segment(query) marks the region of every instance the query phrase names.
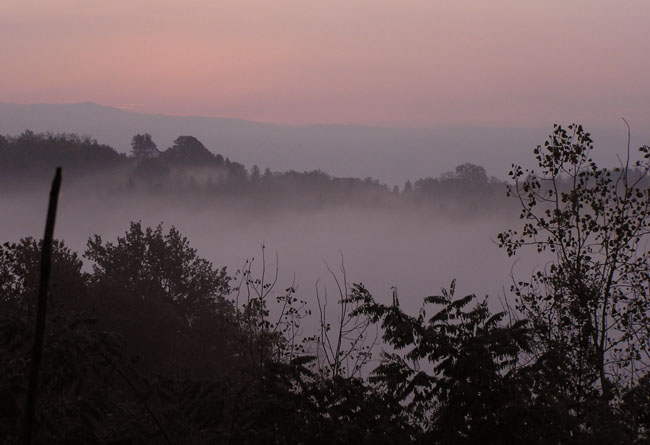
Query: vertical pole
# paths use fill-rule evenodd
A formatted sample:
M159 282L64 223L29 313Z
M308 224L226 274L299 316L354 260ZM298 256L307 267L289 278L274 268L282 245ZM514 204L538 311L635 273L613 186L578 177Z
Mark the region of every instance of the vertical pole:
M53 237L61 180L61 168L57 167L51 188L44 236L41 249L40 278L38 292L36 324L30 371L29 384L22 441L23 445L30 445L32 441L32 433L35 415L36 402L38 390L38 384L46 326L47 299L49 280L51 269L51 254Z

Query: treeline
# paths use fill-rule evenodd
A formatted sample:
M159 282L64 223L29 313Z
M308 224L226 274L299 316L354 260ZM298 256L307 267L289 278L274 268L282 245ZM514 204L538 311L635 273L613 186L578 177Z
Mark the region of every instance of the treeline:
M488 176L484 168L470 163L464 164L438 178L425 178L406 182L403 187L390 187L372 178L338 178L318 170L306 172L261 170L255 165L248 169L242 164L211 152L194 136L179 136L167 150L160 151L148 133L133 136L131 156L119 154L112 148L87 137L83 138L73 134L38 134L27 131L16 137L0 136L0 187L9 190L29 188L34 184L43 185L48 179L49 172L56 166L64 166L69 183L84 181L84 186L114 193L139 192L169 197L189 194L210 199L245 201L250 207L271 209L280 208L316 209L334 205L398 208L415 207L461 213L476 213L504 205L505 182Z
M548 266L513 284L500 313L491 312L487 298L454 295L454 285L426 298L417 314L403 312L396 291L388 303L381 303L361 284L348 284L347 276L333 273L340 305L333 317L322 294L310 305L291 288L277 289L277 273L263 255L231 273L202 259L178 231L132 224L124 235L111 242L92 236L83 255L88 264L61 242L54 243L49 315L35 433L37 443L350 443L435 443L633 444L650 442L650 255L645 247L650 233L650 192L643 184L650 168L650 147L641 147L636 177L625 168L615 171L599 168L589 157L594 145L581 126L556 127L548 145L537 148L538 173L513 167L509 192L520 205L523 226L497 235L499 245L512 257L527 247L544 254ZM0 247L0 438L11 444L21 433L39 270L40 242L28 238ZM316 333L305 332L308 318L317 318Z
M25 185L29 185L31 181L40 179L40 183L51 175L52 169L58 165L63 165L71 178L96 174L116 167L127 158L117 153L112 147L102 144L88 137L83 137L73 134L38 134L28 130L16 137L0 135L0 180L3 185L19 182Z

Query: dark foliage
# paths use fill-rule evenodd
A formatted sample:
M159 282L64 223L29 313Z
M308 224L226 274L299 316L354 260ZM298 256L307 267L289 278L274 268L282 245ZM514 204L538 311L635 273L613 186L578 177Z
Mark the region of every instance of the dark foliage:
M39 274L41 242L29 237L21 239L18 243L6 243L0 246L0 306L5 310L12 308L20 308L31 312L34 308ZM87 275L82 270L82 262L78 255L70 250L62 241L54 240L53 244L52 267L53 272L50 281L49 301L50 309L57 310L65 308L80 310L87 299L86 290Z
M132 149L132 154L135 158L142 159L146 159L157 158L160 154L158 149L150 134L147 133L143 134L139 134L135 135L132 139L131 145Z
M207 261L197 256L196 250L190 247L187 239L173 227L165 234L161 227L143 229L140 223L132 223L128 232L115 243L103 242L99 235L89 240L85 257L91 260L93 272L89 277L88 286L95 312L102 314L100 327L126 335L135 352L143 356L145 364L153 369L163 369L167 372L178 372L182 375L201 376L217 375L232 364L230 353L235 309L230 301L225 298L229 292L229 279L224 268L217 270Z
M527 398L526 389L519 384L518 379L520 353L529 349L529 331L525 320L506 325L502 323L506 313L491 314L485 300L477 303L474 294L458 299L454 297L455 282L440 295L427 297L417 316L406 315L398 305L387 306L376 303L362 284L355 287L351 297L364 302L358 311L367 315L375 322L381 323L384 341L396 351L385 352L382 364L374 370L370 380L379 384L381 389L404 403L413 423L421 426L421 439L438 443L512 443L528 440L531 433L529 419L520 418Z
M166 150L162 155L162 159L177 162L191 164L201 164L213 162L215 161L215 157L199 140L192 136L179 136L174 142L173 146Z
M49 181L51 172L56 166L61 166L65 169L67 178L76 178L85 177L112 169L125 160L124 156L119 154L112 148L88 137L83 137L73 134L37 134L28 130L17 137L3 137L0 141L0 182L9 185L19 182L23 185L34 180Z

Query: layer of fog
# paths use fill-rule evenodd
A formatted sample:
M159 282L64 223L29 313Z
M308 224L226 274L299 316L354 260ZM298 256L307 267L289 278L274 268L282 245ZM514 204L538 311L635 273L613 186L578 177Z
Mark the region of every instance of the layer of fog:
M360 210L348 207L331 208L314 212L292 211L285 214L236 210L212 202L144 197L140 195L90 195L81 188L63 187L55 235L65 240L68 246L81 254L90 235L99 234L106 241L113 241L127 230L130 221L141 220L145 226L154 226L162 222L165 229L175 225L199 253L217 266L227 266L231 274L253 256L259 266L262 243L266 246L267 267L273 272L277 252L279 263L278 293L295 281L298 296L314 304L316 279L329 288L330 298L334 297L334 285L325 264L338 273L343 257L349 283L363 282L379 301L390 302L392 285L397 288L401 304L410 311L416 311L420 306L423 297L437 293L457 278L457 296L474 293L480 296L490 295L496 308L511 282L510 274L514 263L493 241L497 233L520 223L515 215L503 215L498 212L478 220L461 220L421 213L393 213L383 210ZM0 196L0 241L15 241L24 236L40 237L43 229L47 190L40 194L14 193ZM529 276L531 267L540 260L532 257L515 265L515 274L521 277Z

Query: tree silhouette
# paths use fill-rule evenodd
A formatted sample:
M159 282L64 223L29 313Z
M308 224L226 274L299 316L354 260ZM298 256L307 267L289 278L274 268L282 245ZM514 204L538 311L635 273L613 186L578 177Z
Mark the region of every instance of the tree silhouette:
M179 136L174 141L173 145L162 154L162 158L166 160L189 164L200 164L211 163L215 161L214 155L196 138L192 136Z
M92 261L90 288L99 310L103 314L102 325L112 330L123 333L133 340L136 352L143 355L146 364L171 370L178 369L199 376L222 371L233 365L231 346L234 324L234 306L226 298L229 292L229 279L224 268L215 270L211 263L199 257L196 250L190 247L188 240L173 227L165 234L161 225L154 228L145 228L138 222L132 224L123 237L118 237L117 243L105 242L98 235L90 239L85 257Z
M140 159L144 159L157 158L160 154L155 143L154 143L150 134L147 133L143 134L137 134L132 138L131 145L132 149L132 153L134 157Z
M614 170L599 168L591 158L593 143L590 135L579 125L571 124L566 129L557 125L548 141L534 150L539 166L539 173L514 166L510 174L514 182L508 191L519 201L524 225L521 231L509 230L498 235L499 243L510 256L529 246L553 261L544 269L536 272L529 281L517 281L512 288L516 296L516 308L533 323L536 342L535 359L559 370L550 382L570 398L573 407L567 411L567 416L577 416L596 432L613 417L611 402L627 389L646 379L650 360L650 307L648 274L650 257L644 246L650 231L650 190L643 182L650 166L650 147L639 148L641 159L634 165L643 170L641 175L633 175L628 145L628 157Z
M526 407L526 389L518 384L519 358L521 352L529 349L529 333L526 320L504 325L505 312L492 314L485 300L477 302L474 294L459 299L454 296L455 282L451 282L450 290L443 289L441 295L425 297L422 308L416 316L407 315L396 303L389 306L377 303L363 285L356 285L352 293L352 299L361 304L354 314L364 314L383 328L383 339L395 352L385 352L381 364L373 371L370 380L379 384L380 388L404 404L414 425L421 425L424 442L438 443L513 443L534 435L531 424L514 418L513 414Z

